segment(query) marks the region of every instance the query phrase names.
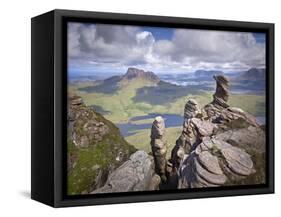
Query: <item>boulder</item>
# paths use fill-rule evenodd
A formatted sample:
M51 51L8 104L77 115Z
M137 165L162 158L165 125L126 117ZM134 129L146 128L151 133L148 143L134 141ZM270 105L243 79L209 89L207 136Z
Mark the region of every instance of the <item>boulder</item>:
M129 160L124 163L118 168L109 175L107 180L104 186L95 190L91 192L92 194L101 193L123 192L138 191L157 190L160 182L160 177L154 173L154 162L151 156L150 156L144 151L138 151L131 155Z
M221 152L222 155L226 162L228 167L236 174L245 176L250 175L253 170L253 163L251 159L250 155L249 155L240 149L235 147L231 147L231 148L222 149Z
M223 173L219 165L219 162L216 156L214 156L208 151L202 151L198 156L197 158L200 164L210 172L217 175L222 175Z
M199 120L201 119L196 118L192 118L191 121L192 127L197 130L197 135L201 136L202 137L210 136L212 135L215 128L215 125L209 121Z

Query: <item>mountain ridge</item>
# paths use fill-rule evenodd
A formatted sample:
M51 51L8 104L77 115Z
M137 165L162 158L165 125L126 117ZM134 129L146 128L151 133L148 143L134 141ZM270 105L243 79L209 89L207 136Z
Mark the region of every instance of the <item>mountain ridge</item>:
M146 71L139 69L131 67L130 67L125 74L112 76L103 80L99 80L95 82L96 84L92 86L83 87L78 90L89 92L96 92L100 93L111 94L115 92L119 89L125 86L126 86L135 81L138 80L143 83L144 86L149 86L158 84L161 80L160 79L156 74L150 71Z

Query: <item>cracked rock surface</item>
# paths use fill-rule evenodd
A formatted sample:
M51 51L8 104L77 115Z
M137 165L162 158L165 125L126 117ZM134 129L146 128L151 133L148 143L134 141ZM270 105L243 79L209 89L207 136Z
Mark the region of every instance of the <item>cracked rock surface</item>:
M132 191L136 191L155 190L157 189L160 182L160 177L154 173L154 162L152 157L148 155L145 151L138 151L130 156L130 159L123 164L113 172L109 176L104 186L92 192L93 194L98 193L124 192Z
M250 155L243 150L239 148L233 146L226 142L218 140L212 139L205 139L202 143L197 146L195 150L190 153L183 161L179 171L179 188L205 187L209 187L220 186L225 184L230 183L234 180L242 179L251 174L255 173L254 166Z

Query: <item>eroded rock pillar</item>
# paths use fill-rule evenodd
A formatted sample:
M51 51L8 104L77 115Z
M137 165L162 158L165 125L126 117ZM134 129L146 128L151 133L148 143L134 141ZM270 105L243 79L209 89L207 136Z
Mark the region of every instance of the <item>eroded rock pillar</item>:
M191 99L187 101L187 102L184 109L184 117L183 128L181 136L177 139L176 144L172 151L171 158L173 163L176 168L179 164L185 153L189 153L192 147L192 146L196 141L196 135L194 135L194 131L190 123L191 119L196 117L200 115L201 114L200 109L197 102L193 99Z
M156 173L160 175L162 182L166 182L166 174L165 176L166 168L166 159L167 147L165 137L165 124L164 120L161 116L157 116L159 117L156 117L152 125L151 132L151 147L154 158L155 164L155 169Z
M216 81L216 91L214 95L213 96L213 100L212 104L214 104L222 107L225 108L229 107L229 105L227 103L229 96L229 81L226 77L222 75L217 75L219 76L214 76L214 78Z

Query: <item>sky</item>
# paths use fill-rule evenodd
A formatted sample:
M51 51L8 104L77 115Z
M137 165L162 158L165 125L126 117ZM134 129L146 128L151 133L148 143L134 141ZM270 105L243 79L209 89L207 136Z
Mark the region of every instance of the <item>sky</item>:
M261 33L239 32L187 29L150 27L121 25L97 24L79 23L69 22L68 27L68 70L70 74L83 74L88 75L98 73L125 73L128 67L136 67L141 69L158 73L183 73L192 72L200 69L207 70L220 70L226 72L243 71L253 67L260 68L265 67L265 34Z

